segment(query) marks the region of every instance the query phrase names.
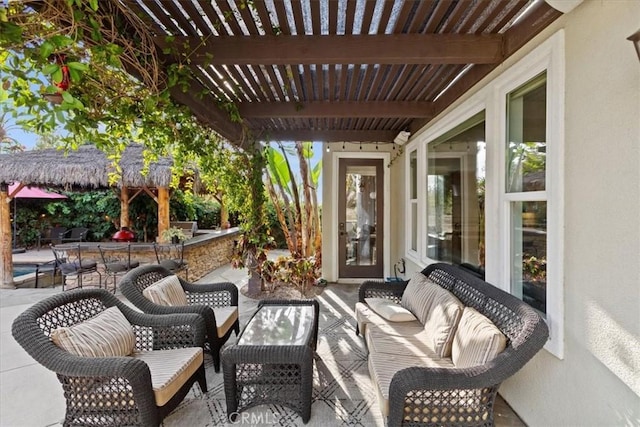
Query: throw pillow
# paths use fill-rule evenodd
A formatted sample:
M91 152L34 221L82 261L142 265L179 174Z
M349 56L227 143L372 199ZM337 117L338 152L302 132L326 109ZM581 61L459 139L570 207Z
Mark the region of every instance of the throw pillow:
M425 276L421 273L418 273L412 277L406 287L401 300L401 306L411 311L422 324L426 322L427 315L431 305L432 296L431 287L433 286L440 287L434 284Z
M54 329L51 333L51 339L59 347L75 355L87 357L107 357L128 356L133 352L136 340L132 326L119 309L115 306L106 309L94 317L80 323L67 327L61 327Z
M376 313L385 319L392 322L404 322L416 320L416 317L409 310L386 298L365 298L365 301L370 308Z
M462 302L452 293L434 283L428 285L431 297L431 303L424 326L427 338L427 344L441 357L447 358L451 356L451 349L454 335L464 308Z
M175 275L170 275L145 288L142 293L148 299L156 304L167 306L181 306L188 305L188 299L181 285L179 278Z
M465 307L461 318L453 341L452 352L452 360L456 367L463 368L482 365L493 359L506 348L507 338L488 318L471 307Z

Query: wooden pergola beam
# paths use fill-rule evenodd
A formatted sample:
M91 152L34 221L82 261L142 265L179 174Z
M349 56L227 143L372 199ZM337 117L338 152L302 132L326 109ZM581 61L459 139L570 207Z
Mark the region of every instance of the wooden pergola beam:
M504 60L510 56L523 46L544 28L563 14L556 10L544 2L539 2L524 15L518 25L508 30L504 35ZM494 69L495 65L484 64L482 65L474 65L460 78L439 98L434 103L434 114L438 114L446 109L457 99L469 90ZM413 133L418 130L428 123L430 119L414 120L411 124L411 129Z
M276 130L278 131L264 130L257 133L259 140L270 141L310 141L333 142L391 142L397 135L399 131L389 130L335 130L294 129L284 131Z
M472 34L380 34L378 35L278 35L218 37L190 37L186 36L166 37L155 37L154 42L162 49L170 48L187 56L196 64L272 65L277 64L469 64L497 64L503 59L503 36L499 34L476 35Z
M230 142L238 145L242 144L244 135L241 123L232 122L230 115L218 107L216 100L210 95L200 95L209 91L197 81L191 81L190 86L187 92L178 87L171 87L170 92L173 99L189 108L196 116L199 120L215 129L219 134Z
M371 101L351 102L347 101L341 102L337 101L331 102L310 102L306 103L286 102L277 102L243 103L239 104L240 117L247 118L335 118L347 117L362 118L432 118L434 109L432 102L384 101Z

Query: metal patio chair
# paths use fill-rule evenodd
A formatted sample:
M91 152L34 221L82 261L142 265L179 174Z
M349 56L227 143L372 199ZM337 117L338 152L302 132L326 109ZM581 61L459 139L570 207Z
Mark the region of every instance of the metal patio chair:
M107 277L105 279L105 288L108 288L108 278L112 276L113 282L113 292L115 293L117 286L117 279L118 275L123 275L131 269L139 266L140 262L135 260L131 260L131 244L108 244L102 245L101 243L98 247Z
M96 273L99 278L98 288L102 286L102 276L98 269L98 264L95 260L89 259L82 259L82 256L80 244L65 244L56 246L50 245L55 257L56 265L62 275L62 289L64 292L67 277L76 278L78 286L81 289L83 285L83 276Z

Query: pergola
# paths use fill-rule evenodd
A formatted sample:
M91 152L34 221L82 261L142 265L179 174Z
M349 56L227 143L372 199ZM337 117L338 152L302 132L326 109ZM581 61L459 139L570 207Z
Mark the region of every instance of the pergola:
M171 93L175 100L188 106L198 118L212 127L231 142L242 142L246 129L258 140L294 140L372 142L390 143L400 131L416 131L562 14L541 0L437 0L424 1L288 0L255 1L248 6L244 0L213 1L135 0L124 4L148 24L154 42L159 52L177 52L190 59L187 64L196 80L186 93L177 88ZM201 96L207 90L237 105L243 125L231 120L228 113L217 107L213 96ZM171 54L160 54L166 66L179 60Z
M114 10L127 11L121 18L142 20L163 67L180 62L180 58L190 58L180 63L189 68L193 78L188 89L175 87L170 91L174 100L187 106L197 118L234 144L244 146L248 132L253 140L308 140L328 142L391 143L400 131L417 131L562 14L547 4L556 0L317 0L222 0L203 1L193 0L110 0ZM220 98L236 106L241 120L233 120L219 103ZM158 189L158 201L168 196ZM130 28L141 28L138 21ZM8 231L3 229L3 243Z
M110 183L109 174L115 172L112 162L104 152L91 145L86 145L67 152L55 149L36 150L0 155L0 233L2 245L2 265L0 269L2 280L2 287L11 287L13 282L12 273L11 225L9 207L11 198L15 195L8 192L8 185L13 182L19 182L23 185L34 185L69 188L101 188L114 187L118 188L121 207L120 222L121 227L129 227L129 205L138 195L146 194L154 199L158 206L158 234L169 228L170 220L169 202L173 160L168 157L160 157L155 161L150 163L145 174L140 173L144 168L143 145L130 145L124 151L118 164L120 169L116 183ZM193 171L188 173L194 181L195 189L199 187L198 174ZM17 193L21 187L17 187L13 193Z

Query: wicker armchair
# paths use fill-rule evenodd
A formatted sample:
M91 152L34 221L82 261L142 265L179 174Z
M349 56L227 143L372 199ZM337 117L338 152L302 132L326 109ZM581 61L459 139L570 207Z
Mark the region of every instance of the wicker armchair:
M206 284L193 284L182 279L179 279L183 289L186 294L189 305L185 306L166 306L153 303L142 294L144 290L158 281L172 274L169 270L159 265L145 265L133 269L123 276L119 285L122 294L138 308L144 312L155 314L184 313L198 313L205 319L206 329L206 339L205 346L211 353L214 363L215 373L220 371L220 349L230 337L232 331L239 335L238 304L238 289L233 283L225 282Z
M67 402L64 426L120 426L125 425L158 426L164 417L177 407L197 380L204 393L207 389L204 366L201 357L191 368L201 364L189 378L180 378L185 383L172 383L178 390L170 389L165 397L169 401L158 406L151 372L156 372L154 363L142 361L145 356L161 355L161 363L168 354L175 354L185 347L203 347L205 328L203 320L199 316L191 314L178 314L163 316L144 314L130 308L104 289L79 289L52 296L34 305L17 317L13 324L12 333L17 342L39 363L56 373L62 387ZM131 357L92 357L76 356L53 343L51 336L53 331L60 327L69 327L89 320L113 306L117 307L132 326L135 336L135 349ZM158 350L171 349L167 354Z
M430 368L418 365L399 370L391 379L389 390L388 426L399 426L403 425L420 426L444 425L451 426L490 426L494 424L493 413L494 403L500 384L519 370L544 346L548 337L547 325L538 313L526 303L488 283L459 267L437 262L425 268L422 273L436 284L451 292L466 306L472 307L491 320L507 338L507 346L498 356L483 365L466 368ZM387 283L375 281L364 281L359 290L359 301L364 303L366 298L387 298L399 303L408 282ZM446 423L439 417L448 414Z

